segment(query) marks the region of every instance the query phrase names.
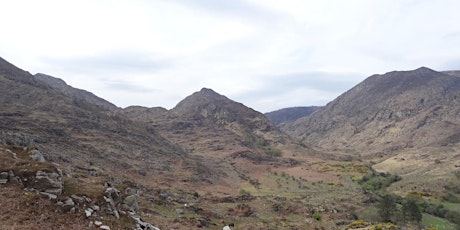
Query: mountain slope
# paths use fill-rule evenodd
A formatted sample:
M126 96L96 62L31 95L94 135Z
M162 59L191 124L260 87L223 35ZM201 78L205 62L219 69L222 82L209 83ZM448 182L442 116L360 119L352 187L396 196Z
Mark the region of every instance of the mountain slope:
M213 91L214 90L203 88L203 89L190 95L180 102L170 111L160 108L129 107L123 110L124 114L132 119L149 123L152 127L156 127L162 135L177 143L189 152L195 154L222 159L226 157L240 155L254 159L265 160L270 160L273 154L278 155L282 153L276 148L290 141L289 138L278 130L275 125L268 120L264 115Z
M118 113L113 105L85 91L78 90L66 85L63 81L46 77L48 81L43 81L43 76L33 76L0 58L0 129L0 144L23 146L29 146L39 149L43 154L46 160L66 165L86 167L90 165L102 168L105 174L112 174L119 170L136 174L141 173L147 175L170 170L168 165L176 159L182 159L192 166L200 163L187 155L181 148L162 137L155 129L133 121ZM187 166L187 170L194 170L205 166L195 167ZM191 173L189 177L194 177L196 173Z
M460 141L460 122L458 98L460 98L460 78L440 73L423 67L413 71L392 72L382 75L373 75L336 99L320 110L308 117L300 119L289 127L285 127L285 131L294 136L301 138L304 142L333 149L342 149L361 153L368 152L391 152L398 149L410 147L441 146L455 144Z
M49 86L53 89L57 91L62 93L68 97L72 98L75 101L84 101L88 103L98 105L106 109L110 109L113 110L118 108L111 103L87 91L79 89L74 88L66 84L63 80L47 75L38 73L40 74L34 74L34 78L44 83Z

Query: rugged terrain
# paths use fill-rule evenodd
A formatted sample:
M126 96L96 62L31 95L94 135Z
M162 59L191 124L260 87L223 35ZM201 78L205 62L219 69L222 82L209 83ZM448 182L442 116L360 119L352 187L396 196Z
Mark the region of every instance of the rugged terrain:
M456 71L441 73L425 68L411 71L372 76L324 107L286 109L266 116L205 87L181 101L171 110L159 107L149 108L134 106L122 109L89 92L71 87L61 80L44 74L31 75L0 58L0 204L3 208L0 217L0 229L85 229L219 229L232 222L240 229L303 229L394 228L392 224L377 224L387 220L377 212L386 193L397 195L398 208L402 213L409 200L406 195L417 195L424 214L423 226L435 226L434 220L441 222L446 229L455 229L460 180L458 152L459 106L457 102L459 83ZM403 226L416 226L395 214L390 220ZM446 205L441 208L428 209L434 205Z
M3 205L10 207L2 213L1 225L3 229L25 228L30 229L64 229L68 226L95 228L102 226L121 229L146 226L149 222L163 229L220 228L224 223L233 222L241 229L298 229L305 225L331 228L348 219L348 209L356 210L365 196L361 194L359 186L350 181L365 174L368 169L361 164L337 161L336 157L297 143L281 131L262 114L213 91L205 88L184 99L173 109L133 107L122 109L88 92L73 88L59 79L41 74L31 75L0 58L1 105L0 136L2 163L0 167ZM49 184L27 183L55 170L59 192L52 193ZM320 222L312 217L312 212L323 216L325 221ZM338 166L347 170L340 174ZM38 215L39 208L47 210ZM332 163L336 169L328 168Z

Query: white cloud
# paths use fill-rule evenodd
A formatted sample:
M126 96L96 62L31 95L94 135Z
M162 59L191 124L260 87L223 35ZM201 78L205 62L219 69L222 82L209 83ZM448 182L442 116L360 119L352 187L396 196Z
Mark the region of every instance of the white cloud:
M424 65L439 70L450 69L460 69L460 25L459 2L455 0L427 1L402 0L336 0L324 1L302 0L218 0L214 1L198 0L129 0L114 1L98 0L65 1L51 0L35 1L29 0L1 1L0 24L2 31L0 38L0 55L19 67L34 73L41 72L62 78L73 86L88 90L120 106L137 105L172 107L181 99L203 87L208 87L263 112L288 106L317 105L324 104L369 75L403 69L414 69Z

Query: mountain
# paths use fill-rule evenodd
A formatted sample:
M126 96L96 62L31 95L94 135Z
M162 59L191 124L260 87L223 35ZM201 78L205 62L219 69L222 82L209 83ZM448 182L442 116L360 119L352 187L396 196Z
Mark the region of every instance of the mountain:
M63 80L47 75L41 73L33 75L36 79L44 83L53 89L64 94L66 96L71 98L75 101L84 101L88 103L97 105L107 109L115 110L117 107L111 103L87 91L79 89L74 88L66 84Z
M286 108L271 112L265 113L266 116L277 126L285 122L292 122L298 119L303 117L308 116L317 110L321 108L322 107L314 106L311 106L307 107L296 107Z
M0 58L0 129L0 144L31 147L38 149L47 161L55 162L71 169L81 168L96 167L100 169L102 174L109 175L115 174L122 169L126 175L132 173L136 175L152 175L171 170L168 166L176 159L181 159L189 165L182 169L187 170L189 178L204 177L208 175L200 175L196 170L208 169L199 160L189 156L178 146L161 136L157 131L138 122L133 121L118 112L117 108L110 103L86 91L75 89L67 85L61 80L43 75L33 75L18 68ZM161 177L157 175L158 183L161 183ZM174 171L180 171L181 167L177 167ZM141 177L140 181L147 179Z
M320 202L307 203L305 194L323 193L326 188L336 190L335 186L310 189L304 184L327 180L331 183L341 183L340 177L332 172L319 173L326 165L318 152L304 145L299 145L284 134L262 114L211 90L205 88L184 99L172 110L134 106L121 109L91 93L68 86L64 81L44 74L31 75L0 58L0 196L1 214L0 225L29 229L62 229L69 228L82 229L88 226L101 226L116 229L131 229L135 226L146 229L155 229L148 223L154 223L163 229L220 228L221 220L237 222L241 229L249 229L257 221L260 228L274 228L277 223L272 217L285 207L297 206L284 212L300 218L314 208L320 207ZM336 210L345 210L347 202L335 202L356 192L352 189L337 189L338 193L326 193L308 201L327 199L330 207ZM327 215L343 219L337 212ZM293 228L303 223L291 222ZM273 199L274 195L290 199ZM277 209L266 209L272 205L277 205ZM45 222L42 214L48 216Z
M123 110L124 114L134 120L145 122L156 128L164 136L177 143L183 148L192 154L221 159L231 156L243 156L256 161L270 160L269 161L277 160L272 155L281 155L281 151L277 148L290 141L288 137L277 129L277 127L267 119L264 115L237 102L231 100L224 96L217 93L210 89L204 88L182 100L172 109L168 111L162 108L129 107Z
M309 116L297 120L281 128L293 137L297 138L302 142L321 147L335 153L348 153L372 164L372 169L378 172L400 175L403 179L391 186L386 190L403 196L413 191L418 191L422 188L431 195L441 197L450 190L445 189L458 182L458 177L455 173L460 165L458 154L460 147L460 106L458 102L460 97L460 77L436 71L423 67L412 71L395 71L380 75L372 75L322 108Z
M382 198L378 195L391 191L404 204L406 194L430 195L429 199L419 201L436 203L424 203L424 212L445 214L442 220L453 226L458 215L456 201L460 195L457 168L460 164L457 153L460 149L454 132L457 127L456 118L452 113L458 113L456 102L457 77L423 68L415 71L399 72L373 76L329 104L306 117L282 124L290 129L292 137L280 131L265 115L212 90L204 88L183 99L171 110L158 107L149 108L134 106L121 109L89 92L71 87L62 80L42 74L31 75L0 58L0 207L0 226L28 229L218 229L229 223L235 223L238 229L342 229L365 225L383 228L377 217L376 204ZM370 135L387 123L414 134L398 133L400 142L360 145L359 132L349 136L347 128L355 124L364 124L360 132ZM426 122L416 129L410 129L420 113L427 114ZM363 120L359 118L386 109L392 112ZM418 139L432 142L400 146L407 139L417 143ZM393 139L384 132L375 138ZM436 138L430 136L427 129L433 129ZM339 138L339 144L327 138ZM314 139L321 134L326 140ZM352 221L351 218L369 221ZM407 224L397 220L403 227Z
M341 149L361 153L391 152L403 148L414 147L454 145L460 141L460 119L459 115L460 107L457 102L460 97L460 78L435 71L423 67L412 71L396 71L381 75L375 75L370 77L340 96L312 115L298 120L289 127L285 127L285 131L294 136L298 137L304 142L333 149Z

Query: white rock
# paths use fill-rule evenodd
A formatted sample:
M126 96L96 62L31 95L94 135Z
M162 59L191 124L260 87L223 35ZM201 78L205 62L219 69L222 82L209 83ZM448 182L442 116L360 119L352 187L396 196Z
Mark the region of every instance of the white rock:
M93 223L97 226L101 226L102 224L102 222L100 221L96 221Z
M99 227L100 229L109 230L110 230L110 227L105 225L103 225Z
M90 217L94 211L90 208L89 208L85 210L85 213L86 217Z

